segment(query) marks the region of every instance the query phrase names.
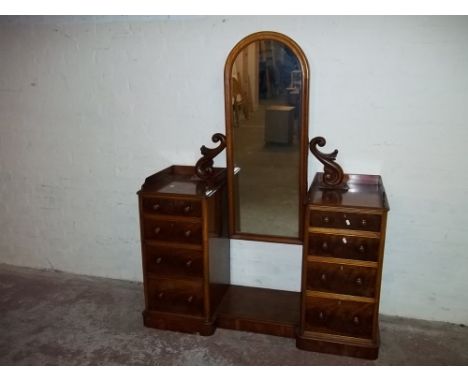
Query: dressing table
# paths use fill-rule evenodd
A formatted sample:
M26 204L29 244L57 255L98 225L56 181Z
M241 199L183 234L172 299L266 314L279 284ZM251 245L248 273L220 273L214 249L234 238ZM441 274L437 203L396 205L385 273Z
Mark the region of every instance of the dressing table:
M225 89L226 135L216 133L211 139L218 144L215 148L201 147L201 159L193 166L174 165L148 177L138 192L145 300L144 325L153 328L211 335L218 327L294 338L299 349L373 359L378 358L379 342L378 313L388 204L381 176L345 174L336 161L337 149L328 155L318 150L327 143L321 136L308 141L308 119L309 73L307 59L299 46L287 36L274 32L259 32L246 37L231 50L225 65ZM230 240L238 239L302 245L303 255L300 292L231 285ZM324 165L323 171L316 174L308 190L307 183L308 150ZM241 94L247 111L242 118L232 97L233 83ZM214 167L214 157L226 149L226 168Z

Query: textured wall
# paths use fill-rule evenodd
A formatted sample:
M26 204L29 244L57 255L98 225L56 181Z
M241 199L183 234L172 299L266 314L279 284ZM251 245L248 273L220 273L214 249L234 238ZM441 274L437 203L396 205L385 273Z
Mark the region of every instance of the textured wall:
M468 19L464 17L116 17L38 17L2 18L0 27L0 262L40 268L53 268L71 272L135 280L141 280L136 192L146 175L173 163L192 164L198 157L198 148L215 132L224 131L223 66L230 49L245 35L260 30L275 30L289 35L301 45L309 60L311 71L310 136L326 135L330 148L339 147L341 163L348 172L382 174L391 206L384 270L381 310L386 314L468 323L467 239L468 207L462 200L468 190L468 173L464 171L468 126ZM238 283L292 289L299 289L300 247L248 242L233 242L233 280ZM310 158L310 174L318 168Z

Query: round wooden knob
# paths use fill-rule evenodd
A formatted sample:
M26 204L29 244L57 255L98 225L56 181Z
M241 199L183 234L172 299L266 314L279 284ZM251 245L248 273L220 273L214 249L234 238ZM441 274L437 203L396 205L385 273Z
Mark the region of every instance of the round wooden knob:
M325 273L322 273L321 277L320 277L322 281L326 281L327 277Z
M164 297L164 293L163 292L159 292L161 293L158 293L158 298L161 299Z
M185 206L183 210L185 212L183 213L188 213L192 211L192 206L189 204Z
M358 246L358 251L362 254L364 254L366 252L366 248L365 248L364 244L360 244L359 248Z
M156 235L160 233L161 229L160 227L156 227L154 230L154 232Z
M158 257L156 260L156 263L159 264L162 262L162 257Z
M155 203L152 207L154 211L158 211L160 209L160 205L159 203Z
M322 249L323 251L327 251L328 249L328 244L327 242L323 242L322 245Z
M190 237L192 232L190 231L192 230L187 230L184 232L184 236L188 238L189 237Z
M355 325L359 325L360 323L360 318L358 316L354 316L353 318L353 322Z
M193 296L189 296L187 299L187 302L190 303L193 301Z
M187 268L191 267L192 263L192 260L190 259L186 262L185 266L186 264L186 267L189 267Z
M355 281L356 285L361 286L363 285L363 279L361 277L357 277Z
M323 311L320 311L319 314L319 319L323 321L325 319L325 315Z

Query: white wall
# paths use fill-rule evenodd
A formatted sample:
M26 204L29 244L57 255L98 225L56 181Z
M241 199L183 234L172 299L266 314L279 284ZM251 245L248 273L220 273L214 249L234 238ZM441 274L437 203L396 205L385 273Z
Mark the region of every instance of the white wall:
M193 164L199 156L198 150L216 132L224 132L223 65L231 48L245 35L261 30L279 31L295 39L307 54L311 69L310 136L326 135L329 149L340 148L339 158L347 172L382 174L391 205L384 271L381 309L382 313L468 324L467 238L468 208L464 198L468 190L465 151L468 140L468 18L459 17L228 17L125 18L41 17L0 18L0 262L140 281L141 267L136 192L146 176L173 163ZM299 287L300 247L248 242L233 243L233 280L244 284L293 289ZM310 157L310 174L319 168Z

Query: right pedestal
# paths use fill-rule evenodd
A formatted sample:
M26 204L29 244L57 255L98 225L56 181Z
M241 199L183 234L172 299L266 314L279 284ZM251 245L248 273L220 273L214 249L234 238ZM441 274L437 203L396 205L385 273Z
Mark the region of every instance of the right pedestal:
M389 208L381 177L373 175L349 175L348 190L325 189L320 187L319 180L322 174L318 173L310 188L304 222L304 236L301 312L299 331L297 337L297 347L307 350L372 359L377 358L379 345L379 300L384 249L387 212Z

